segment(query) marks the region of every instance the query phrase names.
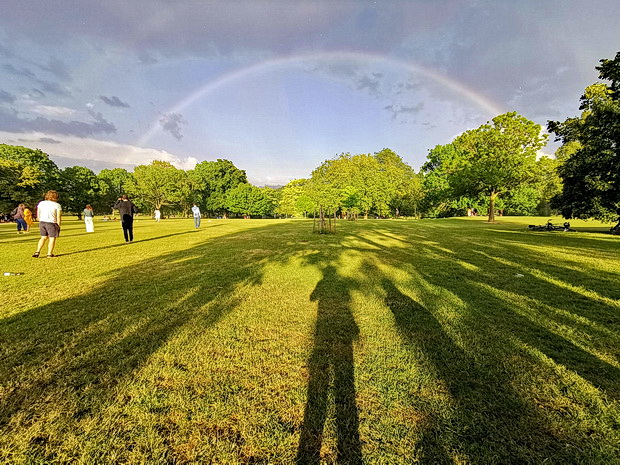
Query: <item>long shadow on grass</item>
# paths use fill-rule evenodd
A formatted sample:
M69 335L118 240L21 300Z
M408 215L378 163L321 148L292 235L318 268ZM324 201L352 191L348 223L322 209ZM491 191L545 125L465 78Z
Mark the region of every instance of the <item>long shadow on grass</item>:
M523 354L523 348L514 344L514 340L533 348L594 384L608 397L617 400L620 388L620 370L576 344L566 336L550 329L557 328L549 311L539 320L528 317L523 302L503 296L518 295L543 301L565 290L550 282L539 280L534 287L514 278L514 269L509 266L498 264L478 252L479 245L472 245L470 238L457 234L434 235L434 244L416 244L414 240L411 247L400 249L383 248L375 256L378 261L410 272L418 278L412 278L422 299L418 302L404 294L386 277L381 280L387 306L392 310L396 323L404 338L422 350L457 403L456 425L431 423L420 443L425 463L448 462L443 448L464 452L472 463L539 463L552 456L556 462L573 463L609 458L609 449L603 451L597 441L584 432L572 430L570 418L563 426L550 423L550 419L531 399L514 389L509 367L512 360L529 358L531 363L542 364ZM447 305L440 297L451 294L464 307L457 315L460 337L476 342L466 351L447 334L436 316L436 310ZM513 255L512 259L524 264L535 257L509 249L509 244L502 244L496 252ZM595 301L589 301L590 306L602 313L614 311ZM567 303L555 307L558 312L570 314L574 309ZM381 248L380 244L365 234L361 239ZM370 266L366 274L382 276L377 269ZM545 373L550 368L543 365L538 368ZM454 431L459 442L453 443Z
M319 464L321 459L320 455L328 409L329 390L333 392L337 441L337 463L348 464L362 464L358 411L355 398L353 347L353 341L358 337L359 331L352 314L350 292L355 283L351 280L339 275L335 267L331 264L323 268L323 275L311 295L311 300L317 301L318 307L314 338L314 346L309 361L309 380L304 418L296 460L296 464Z
M99 411L115 400L115 387L131 378L155 351L183 326L190 325L208 328L233 311L243 297L238 294L239 287L260 285L265 262L230 259L242 256L249 245L242 232L213 239L199 246L154 258L116 272L102 285L78 296L51 303L0 321L0 436L6 451L11 449L11 431L20 431L20 435L34 434L28 455L33 461L50 460L54 450L62 446L62 428L78 428L80 419L98 418ZM277 233L272 226L266 233L265 228L253 228L254 239L265 243ZM285 252L274 252L274 259Z

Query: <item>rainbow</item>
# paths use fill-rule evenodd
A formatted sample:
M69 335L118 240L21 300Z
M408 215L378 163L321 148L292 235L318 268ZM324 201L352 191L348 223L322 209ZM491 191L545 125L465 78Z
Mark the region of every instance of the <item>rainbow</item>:
M506 112L501 106L474 90L430 68L398 58L383 55L366 53L343 51L326 52L294 55L266 60L225 74L202 85L168 109L163 113L178 113L223 87L257 74L270 72L281 68L294 66L315 61L341 62L346 61L367 64L375 62L382 62L408 71L414 74L421 75L467 99L491 117ZM150 123L150 129L141 136L137 142L138 147L147 145L152 137L161 130L157 118Z

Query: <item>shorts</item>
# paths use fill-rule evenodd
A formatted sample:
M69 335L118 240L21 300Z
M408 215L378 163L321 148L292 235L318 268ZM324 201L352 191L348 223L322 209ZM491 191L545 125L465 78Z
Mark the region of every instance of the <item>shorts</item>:
M44 222L40 222L39 226L40 228L40 236L48 236L54 238L59 237L60 231L60 227L57 223Z

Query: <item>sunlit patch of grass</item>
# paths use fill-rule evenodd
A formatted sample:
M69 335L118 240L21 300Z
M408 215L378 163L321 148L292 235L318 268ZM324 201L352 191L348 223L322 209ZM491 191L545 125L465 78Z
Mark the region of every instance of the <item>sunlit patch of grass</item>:
M527 224L543 224L547 218L499 218L495 225L478 218L340 222L335 235L313 235L311 221L212 220L196 231L191 220L137 221L134 244L125 245L119 223L97 222L95 234L85 234L82 222L66 220L55 259L31 259L37 234L17 236L8 225L0 225L3 271L21 271L23 275L2 278L0 323L0 461L7 463L217 463L221 464L358 463L620 463L620 345L618 240L595 223L572 222L575 233L536 233L527 230Z

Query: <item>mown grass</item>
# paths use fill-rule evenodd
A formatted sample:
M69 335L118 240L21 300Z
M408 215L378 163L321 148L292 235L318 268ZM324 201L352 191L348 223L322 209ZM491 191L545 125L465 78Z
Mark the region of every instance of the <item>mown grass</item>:
M23 276L1 277L0 346L0 462L13 464L78 463L356 464L529 463L620 464L620 238L606 234L604 225L574 221L575 233L526 231L527 223L544 223L546 219L504 218L494 225L477 218L439 220L376 220L338 223L337 235L313 236L311 222L300 220L213 220L194 231L192 220L137 221L134 244L124 244L120 224L97 222L95 234L86 234L81 222L66 220L54 259L31 258L39 234L17 235L12 225L0 225L1 271L24 272Z

